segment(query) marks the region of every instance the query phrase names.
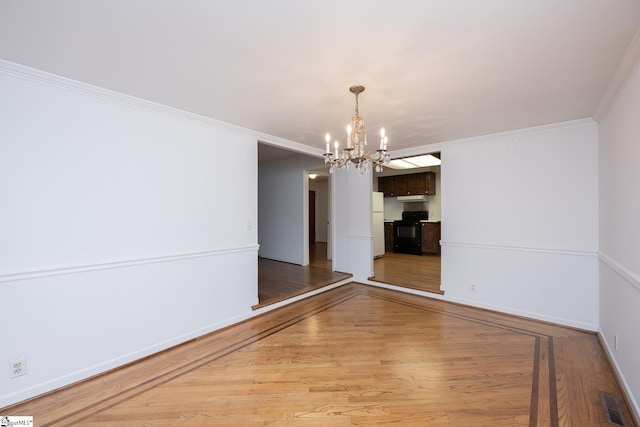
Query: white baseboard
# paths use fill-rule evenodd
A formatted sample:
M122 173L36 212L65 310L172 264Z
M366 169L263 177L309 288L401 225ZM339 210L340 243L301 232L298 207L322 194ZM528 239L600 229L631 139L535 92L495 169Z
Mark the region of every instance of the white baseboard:
M254 311L249 311L224 320L215 324L189 332L118 357L92 366L18 391L14 393L8 394L0 397L0 408L9 406L50 392L110 371L157 353L158 353L191 340L255 316Z

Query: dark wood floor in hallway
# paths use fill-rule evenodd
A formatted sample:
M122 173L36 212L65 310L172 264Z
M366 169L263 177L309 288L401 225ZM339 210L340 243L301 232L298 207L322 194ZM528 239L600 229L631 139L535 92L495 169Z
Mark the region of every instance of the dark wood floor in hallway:
M315 243L310 245L309 256L309 265L304 266L262 258L258 258L258 293L259 303L255 308L266 306L340 281L351 277L351 275L332 271L332 266L326 255L327 243Z
M277 309L109 373L12 408L0 409L3 415L33 415L37 426L119 427L124 426L237 426L292 425L315 426L389 425L406 426L524 426L608 426L600 400L601 391L617 398L628 427L634 426L619 387L596 336L589 333L361 284L348 284Z

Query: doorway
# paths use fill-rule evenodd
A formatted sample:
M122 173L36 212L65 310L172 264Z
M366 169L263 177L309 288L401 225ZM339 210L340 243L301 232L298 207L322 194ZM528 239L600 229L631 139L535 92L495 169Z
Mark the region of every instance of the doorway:
M309 222L309 241L310 245L316 242L316 190L309 190L309 206L308 211L309 219L308 224ZM310 256L311 259L311 253Z
M310 250L309 255L310 263L314 258L317 263L320 257L324 257L325 261L332 261L331 250L331 241L330 206L331 202L330 175L328 168L320 168L307 171L309 188L309 240ZM332 269L332 263L327 262L327 268Z
M385 252L383 256L374 260L374 274L370 280L433 293L443 294L441 287L441 253L440 248L442 212L441 207L441 165L420 168L397 170L387 167L383 173L374 175L373 190L385 191L384 202ZM422 250L418 251L419 255L400 253L394 252L393 238L394 234L394 221L403 220L402 214L407 211L427 211L430 223L421 227L421 238ZM425 173L432 171L435 175L435 194L425 196L423 200L414 202L398 199L397 194L390 197L388 189L383 187L394 179L382 179L380 184L379 178ZM406 185L406 179L402 178L399 181ZM439 159L439 152L434 155Z
M316 171L316 178L309 180L308 201L308 232L309 256L307 265L300 265L263 258L258 259L258 290L259 304L254 309L279 302L352 277L352 275L333 271L328 243L330 239L329 224L329 189L328 176L322 176Z
M258 257L258 303L255 308L274 303L347 278L352 275L332 272L331 257L327 257L328 236L328 168L325 172L324 186L316 188L307 175L309 170L323 167L323 159L258 142L258 242L260 246Z

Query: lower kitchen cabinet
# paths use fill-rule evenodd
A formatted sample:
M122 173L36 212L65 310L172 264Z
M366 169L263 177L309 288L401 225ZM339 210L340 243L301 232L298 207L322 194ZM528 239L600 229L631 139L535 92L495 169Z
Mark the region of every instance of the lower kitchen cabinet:
M385 222L384 225L384 234L385 248L385 252L393 252L394 250L393 234L394 234L393 222Z
M421 224L421 249L422 253L427 253L436 254L440 253L441 225L439 222L429 222Z

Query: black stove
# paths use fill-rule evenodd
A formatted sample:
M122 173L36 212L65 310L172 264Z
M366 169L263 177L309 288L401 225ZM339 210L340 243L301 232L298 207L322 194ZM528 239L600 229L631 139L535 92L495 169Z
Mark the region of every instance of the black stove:
M428 211L404 211L402 214L402 220L398 220L394 221L394 252L421 255L421 220L428 220Z

